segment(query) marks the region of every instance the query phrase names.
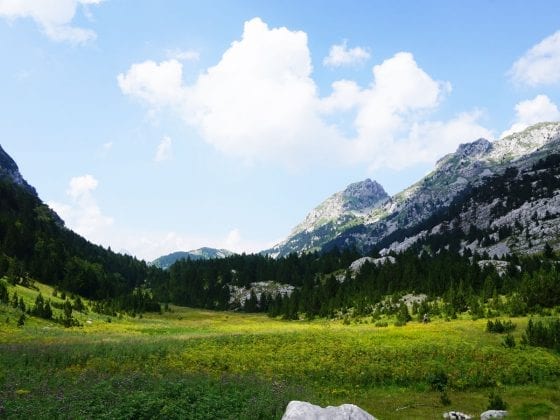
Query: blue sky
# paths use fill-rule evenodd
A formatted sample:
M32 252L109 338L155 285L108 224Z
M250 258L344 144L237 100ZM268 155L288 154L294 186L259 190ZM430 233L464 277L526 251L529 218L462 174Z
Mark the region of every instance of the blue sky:
M496 138L541 120L560 120L560 3L556 1L481 1L459 2L425 1L304 1L261 2L254 1L0 0L0 144L16 159L24 176L36 187L41 197L60 213L70 227L95 242L148 259L173 251L207 246L224 247L237 251L259 251L284 238L312 207L348 184L369 177L378 180L391 195L405 188L429 171L439 157L480 136Z

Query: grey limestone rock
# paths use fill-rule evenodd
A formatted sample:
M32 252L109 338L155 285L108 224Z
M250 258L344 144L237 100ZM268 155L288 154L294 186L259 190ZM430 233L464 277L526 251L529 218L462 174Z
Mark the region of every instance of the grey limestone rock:
M352 404L344 404L337 407L329 406L325 408L301 401L291 401L288 405L284 414L281 420L375 420L375 418L371 415L357 406Z
M486 420L496 418L502 418L507 416L507 411L503 410L489 410L484 412L480 415L481 420Z

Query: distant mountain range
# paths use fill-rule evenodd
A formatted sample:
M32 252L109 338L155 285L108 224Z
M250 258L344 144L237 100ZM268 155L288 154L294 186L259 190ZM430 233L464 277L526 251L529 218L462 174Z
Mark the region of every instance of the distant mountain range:
M461 247L497 255L512 251L535 252L543 249L545 242L555 246L560 238L559 225L555 215L560 213L560 189L550 178L555 171L554 165L544 166L535 174L534 165L560 152L560 122L539 123L527 129L493 142L483 139L460 145L457 151L440 159L432 172L410 187L392 197L388 196L377 182L369 180L352 184L346 189L333 195L309 213L284 241L263 253L279 258L295 251L296 253L353 247L364 253L374 250L386 252L404 250L421 239L440 232L445 227L442 222L460 224L462 234L467 234L473 226L486 232L487 242L462 243ZM534 189L521 203L513 199L512 194L519 196L526 186L523 181L530 178ZM494 185L491 203L472 195L475 188L479 192ZM497 188L495 184L509 170L510 176L515 168L516 176L508 181L509 190ZM456 214L447 214L447 221L443 215L453 208ZM544 191L537 187L546 184Z
M185 252L182 251L174 252L170 254L159 257L150 263L152 265L164 269L168 269L172 265L179 260L203 260L207 259L224 258L235 254L227 249L218 249L206 247L203 247L198 249Z

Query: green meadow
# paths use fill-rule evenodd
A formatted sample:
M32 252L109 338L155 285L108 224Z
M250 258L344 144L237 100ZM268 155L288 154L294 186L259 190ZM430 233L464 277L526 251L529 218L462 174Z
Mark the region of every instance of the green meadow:
M109 317L92 313L73 313L82 326L66 328L59 324L28 316L23 326L18 327L19 310L0 304L0 418L232 418L280 418L287 403L294 398L321 405L356 404L380 419L415 418L440 418L445 411L456 410L476 415L487 409L490 392L497 392L507 404L513 418L560 418L560 355L548 350L519 344L528 318L513 318L516 347L503 346L504 335L487 333L485 319L473 321L466 316L450 321L435 319L427 325L414 321L398 328L389 318L387 327L378 327L366 317L348 325L338 320L284 321L260 315L206 311L172 306L170 312L132 317L127 316ZM10 294L15 290L32 306L38 291L10 285ZM56 301L49 287L38 284L38 288L44 296ZM442 399L441 378L444 378L447 401Z

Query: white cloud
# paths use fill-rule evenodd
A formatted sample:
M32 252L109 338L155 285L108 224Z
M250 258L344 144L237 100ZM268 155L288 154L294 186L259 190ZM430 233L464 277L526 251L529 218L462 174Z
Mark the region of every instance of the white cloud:
M153 107L175 106L180 105L184 98L184 88L182 84L182 64L174 59L172 59L158 64L152 61L148 61L141 63L132 65L126 74L119 74L117 78L120 89L125 94L136 97L146 102Z
M96 33L89 29L72 26L71 23L75 15L78 5L87 6L85 5L100 4L102 0L0 0L0 16L12 20L23 18L30 18L34 20L48 37L55 41L67 41L74 44L83 44L96 38Z
M157 148L156 153L153 160L157 163L160 163L171 159L172 155L172 141L170 137L166 136L162 138L162 139Z
M88 174L83 176L77 177L72 178L69 183L69 187L67 193L71 198L78 199L88 195L97 188L98 182L93 176Z
M170 59L181 61L198 61L200 58L200 54L198 51L192 50L170 49L166 50L166 56Z
M330 67L352 66L363 63L370 58L370 54L367 49L360 47L355 47L348 49L346 40L341 44L332 45L329 51L329 55L323 59L323 65Z
M93 241L100 242L106 237L107 231L113 224L113 219L103 214L93 194L98 185L98 181L91 175L86 175L75 177L70 180L68 188L66 192L70 200L69 203L48 202L48 205L60 215L69 228Z
M557 32L541 41L530 49L521 57L515 62L510 70L510 74L514 81L532 86L560 83L560 31Z
M501 134L500 139L514 133L522 131L531 125L541 122L557 121L560 120L560 111L556 105L545 95L540 94L531 100L526 100L518 103L515 107L516 115L516 119L512 126Z
M451 151L460 143L474 139L463 137L470 134L490 134L478 122L480 112L463 113L447 121L431 121L430 117L451 90L451 84L432 79L416 62L411 53L401 52L373 67L371 84L364 89L352 80L334 81L330 96L320 97L312 73L311 55L307 43L307 35L301 31L292 31L284 27L271 29L258 17L245 23L242 38L233 42L216 65L203 72L193 84L184 84L181 63L173 59L158 63L147 61L132 65L127 72L118 75L119 86L124 94L141 100L153 109L168 107L189 125L197 128L204 140L225 154L250 162L278 163L288 167L300 167L314 164L344 164L365 163L373 167L392 166L404 167L421 162L433 162L443 154ZM417 152L414 156L407 153L395 159L394 153L408 146ZM421 130L425 137L417 135Z

